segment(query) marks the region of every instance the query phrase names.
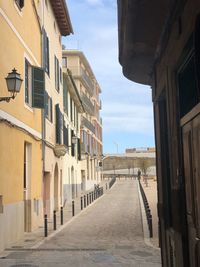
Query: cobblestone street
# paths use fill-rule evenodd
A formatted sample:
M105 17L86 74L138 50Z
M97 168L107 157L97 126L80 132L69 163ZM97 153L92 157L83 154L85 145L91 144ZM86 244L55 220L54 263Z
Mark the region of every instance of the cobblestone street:
M65 266L76 267L108 266L123 267L133 266L134 267L161 267L159 249L152 246L147 246L144 242L142 224L141 212L138 194L137 180L122 180L116 182L112 188L106 192L104 196L100 198L90 206L66 224L63 230L57 232L53 237L39 243L31 249L21 249L10 251L6 251L8 252L5 258L0 260L0 267L20 266L59 267Z

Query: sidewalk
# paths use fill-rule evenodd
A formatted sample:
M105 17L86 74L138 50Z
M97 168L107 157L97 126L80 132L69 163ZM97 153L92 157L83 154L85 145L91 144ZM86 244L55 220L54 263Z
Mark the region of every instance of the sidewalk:
M26 266L49 267L62 267L66 266L73 267L148 267L161 267L159 250L148 246L144 243L143 232L141 221L141 213L138 194L137 181L133 180L123 180L115 183L111 189L106 191L104 195L64 226L63 229L31 249L13 249L7 252L5 259L0 259L0 267L9 267L13 265Z
M61 229L69 222L74 218L81 213L81 196L87 195L89 192L93 192L94 191L90 189L82 193L81 195L74 199L75 209L75 215L76 216L72 217L72 203L66 205L63 209L63 225L61 225L61 219L60 212L59 210L56 214L57 230L53 230L53 216L50 217L52 218L48 218L48 237L50 237ZM24 238L12 244L13 245L9 247L2 253L0 253L0 257L4 256L5 255L7 250L18 249L28 249L33 248L46 239L48 238L44 236L44 224L40 226L38 226L40 227L33 231L28 233L24 233ZM107 190L109 190L108 187L109 181L103 181L100 185L101 188L102 186L105 194L106 190L106 183L107 185ZM83 211L84 209L84 200L83 202ZM96 202L99 198L95 200ZM87 200L86 203L87 205Z

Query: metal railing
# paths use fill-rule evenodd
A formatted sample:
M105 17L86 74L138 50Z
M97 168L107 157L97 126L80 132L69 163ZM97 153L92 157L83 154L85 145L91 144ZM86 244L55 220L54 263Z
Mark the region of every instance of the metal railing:
M95 110L94 106L91 101L85 94L81 94L81 99L83 103L85 109L90 115L94 115Z
M82 117L81 124L81 125L86 127L87 128L92 132L95 134L95 128L93 124L87 119L84 117Z
M149 231L149 237L152 238L153 236L152 218L151 210L150 210L147 198L143 188L139 179L139 184L140 190L144 205L146 215Z

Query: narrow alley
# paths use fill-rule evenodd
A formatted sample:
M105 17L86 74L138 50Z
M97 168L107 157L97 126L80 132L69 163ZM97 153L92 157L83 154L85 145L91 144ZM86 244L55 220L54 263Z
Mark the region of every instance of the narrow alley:
M106 192L104 196L100 198L90 206L83 211L67 224L62 231L58 231L53 237L42 242L30 249L19 249L7 250L6 258L0 259L0 267L20 266L39 267L60 267L64 266L77 267L109 266L122 267L157 267L161 266L160 259L160 253L159 249L152 246L147 246L144 241L142 225L141 211L138 192L137 180L121 180L116 182L112 188Z

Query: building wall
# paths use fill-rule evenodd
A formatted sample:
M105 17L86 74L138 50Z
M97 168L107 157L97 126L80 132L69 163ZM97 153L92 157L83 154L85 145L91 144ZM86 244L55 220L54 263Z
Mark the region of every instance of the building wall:
M200 5L198 1L186 1L184 9L182 5L174 19L170 21L171 27L168 32L168 39L163 45L163 52L158 61L155 68L156 85L153 89L154 107L155 113L156 133L157 161L158 165L157 169L158 175L158 208L161 230L161 241L163 266L188 266L192 267L197 265L189 263L189 258L191 259L191 255L189 256L189 252L188 239L190 239L188 227L190 223L187 219L186 207L187 195L183 162L182 129L180 115L180 110L179 95L177 83L177 74L183 59L184 52L189 39L194 31L197 14L200 12ZM163 146L164 132L167 135L168 147ZM166 102L166 114L163 115L163 103ZM166 115L166 125L164 125L162 118ZM166 168L171 168L166 178ZM166 154L169 154L169 158L167 158Z
M84 58L83 54L79 51L64 50L62 56L67 58L67 66L71 71L80 95L85 94L90 101L94 106L94 114L92 115L86 111L81 115L82 119L85 118L92 124L96 132L93 132L88 128L81 123L81 141L84 145L85 152L89 152L88 155L83 155L81 162L81 174L82 178L85 182L85 188L87 189L91 188L95 184L99 183L101 177L100 172L98 166L100 159L101 161L102 149L102 126L100 120L99 111L100 107L99 94L101 91L92 72L86 58ZM83 80L82 70L86 73L91 82L93 87L92 92L91 96L91 89L88 88ZM93 138L93 142L96 142L98 148L96 152L94 152L94 144L89 147L91 151L87 151L88 149L88 141L86 143L86 139L88 140L91 138ZM83 130L85 135L85 139L83 141Z
M15 99L10 101L10 103L0 102L0 146L1 150L0 161L1 170L0 175L0 196L2 196L0 219L0 250L2 250L7 246L16 241L23 236L26 222L27 224L26 231L30 231L36 228L40 224L43 212L42 207L42 162L41 139L41 110L34 108L25 104L25 84L23 81L20 92ZM20 11L14 1L0 1L0 32L1 36L0 49L0 78L1 96L5 96L9 95L4 77L15 67L20 74L22 79L25 80L25 59L26 57L33 66L41 66L41 39L40 30L35 11L31 1L26 1L24 8ZM32 167L30 171L30 182L28 186L29 193L25 202L24 197L24 146L25 142L31 146L30 164ZM25 219L24 208L29 201L27 208L29 213L29 218L27 222ZM34 32L34 42L32 38L32 32Z

